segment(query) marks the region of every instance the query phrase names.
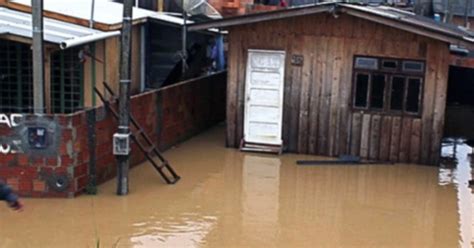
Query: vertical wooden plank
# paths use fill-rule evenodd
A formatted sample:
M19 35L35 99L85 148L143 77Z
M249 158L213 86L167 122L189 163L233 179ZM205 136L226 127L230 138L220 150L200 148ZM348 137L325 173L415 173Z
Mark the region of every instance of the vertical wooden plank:
M390 141L391 135L392 121L392 117L390 116L384 116L382 120L381 130L380 137L380 146L379 157L378 159L382 161L388 161L390 156Z
M312 64L312 70L310 88L311 90L309 108L309 136L308 145L309 153L313 154L317 153L318 132L319 114L319 107L321 94L322 80L321 82L322 66L322 54L325 52L327 43L325 42L321 42L321 38L315 38L313 42L314 44L314 54Z
M238 50L239 54L239 58L237 78L237 102L236 125L236 142L240 143L244 136L244 120L245 98L245 93L246 69L248 57L248 50L254 40L255 40L254 35L241 35L240 40L241 38L241 48L242 49ZM245 28L241 31L245 33Z
M449 68L449 50L447 45L443 43L439 43L439 48L440 56L437 67L436 76L436 90L434 100L433 126L432 130L433 134L431 142L431 149L430 164L436 165L439 161L441 145L441 140L443 136L444 121L445 115L446 102L447 88Z
M298 139L299 137L298 132L299 128L300 108L300 102L302 87L302 67L293 65L290 67L292 72L291 82L292 80L291 87L290 110L289 131L289 150L293 152L300 152L298 149ZM297 55L302 55L304 43L303 39L304 37L298 34L293 41L293 44L291 52L288 56Z
M431 136L433 125L433 112L434 100L436 88L436 74L437 66L439 58L439 53L438 48L435 43L432 41L428 43L425 79L423 87L423 93L422 118L422 124L421 147L421 153L420 162L424 164L428 164L430 163L429 159L431 151Z
M311 36L304 36L303 39L304 48L303 54L304 58L302 70L302 79L300 101L299 116L298 139L298 153L308 153L308 141L309 129L308 131L309 123L309 107L311 87L312 73L314 52L313 39Z
M132 30L132 34L131 63L131 77L132 81L131 86L131 93L134 94L138 93L140 89L140 59L141 53L140 55L141 48L140 50L141 42L141 37L140 33L141 29L141 25L135 25Z
M321 67L321 83L322 87L319 107L318 126L318 154L323 155L328 155L328 139L329 131L328 133L329 119L329 111L330 103L331 85L332 67L328 63L331 54L333 54L334 46L329 46L330 39L325 38L321 41L328 43L327 48L325 53L321 54L322 58L321 59L322 62Z
M106 62L107 70L106 81L111 87L114 92L118 92L119 82L119 64L120 56L118 52L116 52L120 50L119 42L119 38L117 37L113 37L106 40Z
M414 119L412 123L411 132L410 150L409 161L411 163L419 163L420 154L421 132L421 119Z
M355 156L359 156L360 154L361 137L362 123L362 114L355 111L352 115L351 128L349 135L350 136L349 141L351 146L350 150L350 154Z
M379 115L373 115L372 118L371 122L370 135L370 139L369 158L372 160L377 160L379 156L380 144L380 138L381 120L381 116Z
M392 122L391 134L390 143L390 155L389 160L393 162L398 162L399 150L400 143L401 127L401 117L393 117Z
M286 41L285 48L287 52L286 56L285 69L285 74L284 79L285 77L284 90L284 98L283 107L284 105L283 114L283 134L282 132L284 148L285 151L289 150L290 132L290 125L289 125L291 117L291 100L292 74L292 70L288 70L291 66L291 49L292 45L290 41L295 36L289 35L288 36L281 38Z
M328 155L333 156L338 153L338 134L339 124L338 119L339 115L340 87L342 61L344 40L339 38L333 38L330 42L335 49L329 58L331 59L332 63L330 64L332 73L330 80L331 82L330 105L329 124L329 140L328 144L329 148Z
M399 158L399 162L405 163L408 162L409 155L410 149L411 134L411 130L412 118L408 117L404 117L402 120L402 127L400 141Z
M338 141L339 145L338 154L346 154L350 152L350 144L349 137L348 133L350 128L350 108L352 101L351 97L352 87L352 77L353 45L351 40L346 38L344 41L344 50L341 69L340 96L339 104L340 112L338 122ZM350 28L345 32L352 32ZM347 25L352 27L351 23Z
M226 139L226 143L228 147L237 147L238 143L235 136L236 134L236 123L237 93L237 89L239 54L241 43L239 39L239 34L237 30L231 30L228 37L229 46L228 63L229 70L228 74L227 91L227 107L226 112L227 128L226 132L227 136Z
M367 158L369 157L370 139L370 131L371 115L369 114L363 114L362 121L361 137L360 146L360 156L363 158Z

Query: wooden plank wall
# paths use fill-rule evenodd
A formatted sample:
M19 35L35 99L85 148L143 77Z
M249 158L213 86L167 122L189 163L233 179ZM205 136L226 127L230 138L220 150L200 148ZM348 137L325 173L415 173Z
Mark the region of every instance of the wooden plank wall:
M243 135L244 91L247 49L285 50L287 54L284 94L283 138L286 151L292 152L334 156L345 154L359 155L365 158L411 163L436 164L438 160L444 120L449 53L448 44L343 14L337 19L325 14L293 18L263 23L235 27L229 30L229 66L227 100L227 146L238 147ZM426 60L426 69L422 113L421 117L405 116L396 116L351 110L352 84L352 65L354 55L363 55ZM292 54L304 55L304 66L294 66L289 63Z

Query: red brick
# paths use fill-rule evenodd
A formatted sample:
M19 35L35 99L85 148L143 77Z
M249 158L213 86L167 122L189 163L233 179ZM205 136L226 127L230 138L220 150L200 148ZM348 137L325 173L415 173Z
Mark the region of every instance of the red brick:
M66 116L56 115L56 120L59 125L63 127L67 127L70 123L70 117Z
M0 154L0 165L4 165L11 162L12 160L13 162L16 158L16 154L12 154L11 153L7 154Z
M19 182L18 178L7 178L6 183L11 187L13 191L18 191L19 189Z
M68 142L61 142L59 149L59 154L62 155L67 155L68 153L67 146Z
M19 176L21 176L21 178L26 178L30 179L37 178L38 176L38 169L34 167L22 167L24 168L20 168L20 171Z
M86 163L82 164L78 166L75 166L74 169L74 177L78 177L82 176L87 175L88 168L88 164Z
M19 188L18 191L22 193L31 192L33 188L33 185L31 180L20 180L19 184Z
M65 143L71 140L72 140L72 130L70 129L63 129L61 135L62 142Z
M18 165L22 166L26 166L30 165L29 156L25 154L19 154L18 157Z
M78 112L72 116L72 125L74 126L78 126L86 123L85 112L86 111L80 111Z
M76 183L75 187L75 191L78 191L84 189L86 187L88 180L88 176L86 175L80 177L75 180L76 182L74 183Z
M68 170L69 166L60 166L62 167L53 168L53 172L57 174L67 174L68 172Z
M73 164L74 162L74 160L68 155L64 155L60 157L61 159L60 167L61 166L68 166Z
M45 165L48 166L57 166L58 162L58 161L57 157L48 157L50 158L46 158L46 160Z
M43 181L36 179L34 180L33 181L33 191L40 192L45 192L46 190L46 183Z
M80 141L78 141L74 143L73 147L73 151L77 152L81 150L82 145Z
M40 167L45 165L45 158L43 157L36 157L34 158L30 158L31 164L30 164L31 166Z

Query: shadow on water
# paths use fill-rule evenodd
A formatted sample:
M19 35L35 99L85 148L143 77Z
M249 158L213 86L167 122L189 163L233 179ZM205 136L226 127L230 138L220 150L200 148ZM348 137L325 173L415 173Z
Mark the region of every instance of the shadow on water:
M279 156L245 153L224 147L225 127L219 126L165 153L183 179L178 184L171 186L163 184L150 165L142 165L132 170L130 175L131 193L125 197L115 197L115 180L100 186L98 196L82 196L75 199L25 199L26 211L20 214L1 209L0 214L0 247L95 247L98 239L102 247L380 247L448 247L469 246L472 239L472 193L464 182L470 175L463 166L438 169L434 167L399 164L395 165L327 166L296 166L295 161L301 159L322 159L315 156L287 154ZM456 157L458 161L467 160L468 151L459 144ZM448 154L450 147L446 145L443 150Z

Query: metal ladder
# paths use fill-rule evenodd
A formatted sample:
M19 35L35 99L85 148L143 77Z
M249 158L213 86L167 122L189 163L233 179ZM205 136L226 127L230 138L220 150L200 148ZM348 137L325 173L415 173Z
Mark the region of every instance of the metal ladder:
M137 133L132 133L132 139L138 146L143 153L167 184L174 184L180 180L180 176L176 174L176 173L169 163L163 156L140 125L138 123L134 117L130 113L130 120L132 124L137 131ZM110 102L106 100L103 94L94 86L94 90L106 107L112 114L117 121L119 116L116 110L112 107ZM116 97L108 84L105 81L103 84L106 90L112 97L114 102ZM160 162L161 163L157 163L154 158L154 155L159 158ZM145 142L145 145L137 138L141 136ZM169 175L162 170L167 169Z

